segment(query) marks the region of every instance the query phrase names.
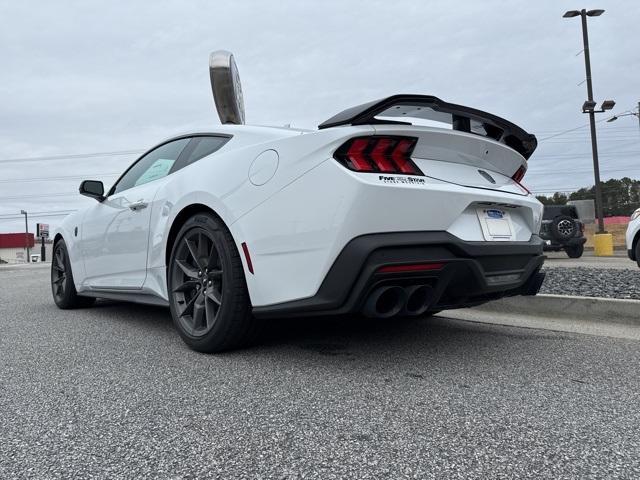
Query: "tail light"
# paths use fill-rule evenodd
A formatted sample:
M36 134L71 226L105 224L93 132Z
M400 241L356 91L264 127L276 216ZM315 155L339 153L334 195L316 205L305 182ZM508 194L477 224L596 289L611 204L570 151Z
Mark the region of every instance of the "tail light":
M412 160L411 155L417 142L417 138L411 137L389 136L369 136L352 138L338 148L334 154L334 158L348 169L359 172L389 173L411 175L424 175Z
M520 166L517 171L513 174L512 179L517 182L520 183L521 181L524 177L526 172L526 168L524 166Z
M520 166L512 176L511 178L528 194L532 194L531 193L521 182L524 177L526 172L526 168L524 166Z

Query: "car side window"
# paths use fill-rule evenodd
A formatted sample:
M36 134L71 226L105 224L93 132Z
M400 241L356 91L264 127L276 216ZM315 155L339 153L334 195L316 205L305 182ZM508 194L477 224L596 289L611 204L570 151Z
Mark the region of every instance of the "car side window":
M186 147L178 160L173 167L171 173L187 166L213 153L222 147L229 139L228 137L220 136L196 136L191 139L191 143Z
M225 137L195 137L194 140L198 142L189 155L187 160L187 164L193 163L213 153L222 147L230 138Z
M117 193L139 185L144 184L163 177L170 173L171 169L190 139L188 137L166 143L156 148L138 160L120 179L113 189L111 194Z

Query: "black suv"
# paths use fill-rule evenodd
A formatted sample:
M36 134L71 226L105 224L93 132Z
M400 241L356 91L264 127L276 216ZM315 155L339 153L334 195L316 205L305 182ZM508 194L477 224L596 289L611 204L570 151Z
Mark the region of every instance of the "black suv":
M541 227L540 236L545 242L544 251L557 251L564 250L570 258L579 258L583 255L586 239L584 236L584 224L579 220L576 207L572 205L544 205L543 219Z

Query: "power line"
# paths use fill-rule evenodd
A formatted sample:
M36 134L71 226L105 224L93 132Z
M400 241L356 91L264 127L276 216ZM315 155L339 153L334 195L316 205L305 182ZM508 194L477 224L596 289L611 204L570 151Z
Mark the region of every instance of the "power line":
M76 192L74 193L65 193L59 192L61 193L52 193L30 194L24 195L6 196L0 197L0 200L12 200L28 198L45 198L54 197L73 196L77 196L80 194Z
M533 193L554 193L575 192L582 189L589 190L595 187L592 184L591 186L569 187L564 188L560 188L533 190L529 190ZM603 185L602 188L603 191L610 191L610 190L614 191L618 190L618 187L612 186Z
M53 214L37 215L37 218L54 217L66 216L70 214L71 213L62 213L58 214ZM20 215L16 217L0 217L0 221L5 220L20 220L24 218L23 215Z
M571 170L555 170L552 172L547 171L539 172L533 171L525 173L527 177L531 175L548 175L551 173L559 174L582 173L588 173L592 172L592 169L575 169ZM640 165L636 167L621 168L615 169L609 169L601 170L603 174L618 172L640 171Z
M611 124L607 127L607 131L612 130L637 130L637 127L632 126L618 123L619 124ZM561 129L552 129L550 130L535 130L531 133L540 134L548 134L561 133L567 130ZM618 116L628 112L622 112L615 115ZM590 124L585 124L586 127ZM574 129L569 129L572 130Z
M62 154L46 156L16 158L0 159L0 163L23 162L55 160L63 160L81 158L88 158L106 156L114 156L138 154L147 151L144 149L130 149L126 150L99 152L95 152L71 154ZM573 132L583 134L576 131L589 126L588 124L565 130L541 130L533 132L538 135L543 134L552 134L552 135L538 140L539 142L547 140L554 137L567 134ZM605 133L621 133L617 131L637 131L636 127L622 125L610 127L606 130L599 132L599 136ZM609 119L604 118L595 123L600 123ZM584 132L587 136L589 132Z
M31 215L56 214L61 213L59 214L64 214L71 213L77 211L77 209L60 209L58 210L51 210L35 212L29 211L28 214ZM6 213L4 214L0 214L0 217L12 216L16 216L17 215L21 217L22 217L22 214Z
M580 126L560 132L556 134L548 136L544 138L539 139L538 142L542 142L552 138L556 137L578 130L582 129L590 125L586 124L581 126ZM595 123L598 123L603 121L606 119L604 119L597 122Z
M21 162L29 162L53 160L62 160L82 158L102 157L126 155L130 155L142 153L146 150L135 149L137 150L128 150L104 152L98 152L78 154L57 155L49 156L16 158L0 159L0 163Z
M78 175L66 176L50 177L28 178L8 179L4 179L0 180L0 183L30 182L41 181L55 181L62 180L81 179L85 179L89 177L102 177L117 176L121 173L91 173L93 174Z
M559 138L545 142L539 146L543 146L563 144L577 144L588 141L590 136L573 136L567 137ZM605 143L617 143L621 141L632 140L628 143L635 143L640 141L640 136L635 137L630 135L618 136L600 136L599 134L598 139Z
M580 130L589 126L589 124L584 124L584 125L569 129L560 132L540 139L538 139L538 142L546 141L547 140L563 135ZM595 122L596 124L601 123L607 121L607 120L612 117L608 117L602 119Z
M581 129L587 127L588 125L587 123L586 125L565 130L559 130L539 131L533 132L537 135L547 135L547 136L556 134L569 135L581 135L585 134L588 135L590 131L581 131ZM606 126L598 131L598 135L603 134L614 134L625 135L633 132L638 130L637 126L633 127L616 128L608 126ZM602 120L597 121L601 122Z
M564 153L552 154L540 155L536 158L579 158L591 155L590 153L582 152L577 152L575 153ZM600 156L607 156L611 157L632 155L636 155L640 154L640 151L635 150L631 151L624 151L614 150L614 151L602 153Z

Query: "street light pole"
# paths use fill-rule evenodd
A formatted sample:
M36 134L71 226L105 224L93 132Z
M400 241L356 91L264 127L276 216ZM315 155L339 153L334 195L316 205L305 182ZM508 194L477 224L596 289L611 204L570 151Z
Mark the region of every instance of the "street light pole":
M576 10L568 11L562 16L565 18L581 17L583 40L583 47L585 62L586 79L588 99L583 104L582 111L589 114L594 172L596 200L596 214L598 218L598 234L604 234L603 202L602 201L602 189L600 178L595 121L595 113L612 109L615 104L613 100L606 100L602 105L601 109L596 111L595 108L596 104L593 99L592 78L591 71L590 54L588 38L587 17L601 16L604 10L600 9L588 10Z
M28 227L28 212L24 210L21 210L21 215L22 213L25 217L25 230L26 234L25 239L27 251L27 263L31 262L30 261L30 251L28 235L29 234Z
M596 130L595 113L592 107L589 112L590 131L592 148L592 154L594 171L596 202L596 209L598 220L598 233L604 233L603 203L602 198L602 191L600 178L598 152L597 143ZM580 12L582 25L583 41L588 101L593 103L593 94L591 70L589 44L588 40L587 17L587 11L583 8Z

